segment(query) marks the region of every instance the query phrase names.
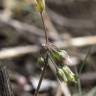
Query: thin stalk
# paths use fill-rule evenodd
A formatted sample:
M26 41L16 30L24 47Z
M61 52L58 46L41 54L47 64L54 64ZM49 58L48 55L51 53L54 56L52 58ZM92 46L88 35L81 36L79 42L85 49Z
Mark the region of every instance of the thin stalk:
M83 69L88 57L91 51L92 47L92 45L88 50L84 60L81 67L80 66L79 75L80 75L82 71L82 69Z
M47 55L45 59L44 62L43 70L42 70L39 82L36 90L34 96L38 96L38 93L43 79L44 75L45 72L47 67L48 61L49 56L48 55L47 50L46 52L47 54L45 55ZM40 13L43 25L44 32L45 34L46 46L48 43L48 36L45 24L44 22L43 13L42 12Z
M46 44L48 44L48 36L45 24L44 22L43 13L40 13L42 21L44 31L45 35Z
M49 56L49 57L51 61L54 65L57 71L58 67L50 55Z
M80 76L78 72L77 67L75 67L75 70L77 78L77 82L79 94L79 96L82 96L82 90L80 78L79 76Z
M48 61L48 54L47 54L44 64L43 69L41 73L40 79L36 90L34 96L38 96L38 93L43 79L44 75L45 72L47 67Z
M81 75L82 70L84 67L84 65L90 53L92 47L89 48L84 60L82 65L78 73L77 68L78 67L75 67L76 75L78 79L77 80L78 87L79 95L80 96L82 96L82 90L80 78L80 73Z

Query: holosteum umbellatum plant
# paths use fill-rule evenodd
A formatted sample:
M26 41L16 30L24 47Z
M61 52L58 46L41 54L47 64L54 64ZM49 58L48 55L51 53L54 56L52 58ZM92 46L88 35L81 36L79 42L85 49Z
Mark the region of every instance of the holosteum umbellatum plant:
M69 62L70 62L70 60L69 56L65 50L61 50L59 49L54 45L50 43L49 44L48 38L48 34L46 29L46 25L45 24L43 15L45 11L45 0L34 0L35 7L37 11L38 12L39 12L41 17L44 31L45 35L45 42L46 40L45 44L42 44L42 47L44 51L40 58L38 59L38 63L42 63L43 65L43 70L42 70L40 79L36 90L34 96L37 96L42 82L44 75L45 72L48 64L48 62L49 58L52 62L54 61L54 63L53 63L55 67L56 69L56 74L60 81L63 81L67 83L68 82L76 82L75 77L75 75L66 64ZM63 63L64 61L64 65Z

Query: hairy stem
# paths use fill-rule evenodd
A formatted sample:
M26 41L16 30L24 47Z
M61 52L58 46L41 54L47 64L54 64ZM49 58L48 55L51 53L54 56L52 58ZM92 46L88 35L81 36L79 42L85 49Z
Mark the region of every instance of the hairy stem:
M36 90L34 96L38 96L38 93L43 79L44 75L45 72L47 67L49 55L48 57L48 54L46 50L46 58L44 60L44 64L43 69L41 73L40 79ZM43 13L42 12L40 13L43 25L43 27L45 35L46 45L48 44L48 36L45 24L44 22Z
M40 79L35 93L34 96L38 96L38 93L43 79L44 75L45 72L47 67L48 61L48 54L47 54L44 64L43 69L41 73Z
M40 13L43 25L43 27L45 34L46 44L48 44L48 36L45 24L44 22L43 13Z

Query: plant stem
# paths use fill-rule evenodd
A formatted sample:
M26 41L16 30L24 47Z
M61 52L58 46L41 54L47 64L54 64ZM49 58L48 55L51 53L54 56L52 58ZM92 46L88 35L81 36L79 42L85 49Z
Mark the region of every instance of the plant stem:
M91 48L93 47L91 47L89 48L84 60L82 65L78 73L77 68L76 66L75 68L76 74L78 78L77 80L78 86L79 96L82 96L82 90L80 78L80 75L85 63L91 51Z
M44 22L43 13L40 13L42 21L45 34L46 44L48 44L48 36L45 24Z
M50 54L49 53L49 58L54 65L56 70L58 69L58 67L55 63Z
M81 67L80 66L79 75L80 75L82 71L82 69L83 69L88 57L90 54L92 47L93 46L89 47L89 48L86 55Z
M77 67L75 67L76 74L77 78L77 82L78 86L79 96L82 96L82 89L80 80L80 76L78 72Z
M44 75L45 72L47 67L49 55L48 57L48 51L47 53L48 49L46 52L46 58L44 60L44 64L43 69L41 73L40 79L36 90L34 96L38 96L38 93L43 79ZM48 36L45 24L44 22L43 13L42 12L40 13L43 25L43 27L45 34L46 46L48 43Z
M35 93L34 96L38 96L38 93L43 79L44 75L45 72L47 67L48 61L48 53L47 56L46 56L44 64L43 69L41 73L40 79Z

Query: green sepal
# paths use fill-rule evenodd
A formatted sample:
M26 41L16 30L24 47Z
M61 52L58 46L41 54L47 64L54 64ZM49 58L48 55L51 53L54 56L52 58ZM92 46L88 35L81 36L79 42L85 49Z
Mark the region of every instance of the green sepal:
M55 62L62 61L62 57L59 55L58 51L53 52L51 54L52 58Z
M76 77L74 73L72 72L68 66L63 66L63 68L62 69L66 76L68 80L69 81L76 82L76 78L74 77Z
M58 68L57 73L58 78L63 81L66 82L68 82L68 80L65 74L61 68Z
M58 52L58 53L61 57L65 59L66 58L69 56L67 52L65 50L61 50L59 51Z
M37 61L39 65L40 63L41 65L44 64L44 58L43 57L39 57Z

